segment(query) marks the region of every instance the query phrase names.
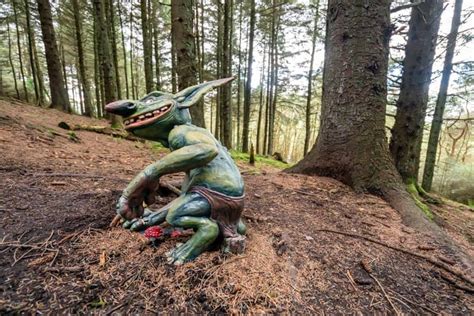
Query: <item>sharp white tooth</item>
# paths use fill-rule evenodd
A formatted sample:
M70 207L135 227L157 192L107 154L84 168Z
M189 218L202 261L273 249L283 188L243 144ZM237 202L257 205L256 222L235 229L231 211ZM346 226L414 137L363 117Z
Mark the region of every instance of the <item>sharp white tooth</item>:
M145 116L144 115L140 115L138 118L141 120L145 118Z
M161 112L159 110L155 110L154 112L153 110L153 114L158 114Z
M129 123L129 120L127 120L123 123L126 125L130 124Z
M147 117L151 117L154 115L151 113L146 113L145 116Z

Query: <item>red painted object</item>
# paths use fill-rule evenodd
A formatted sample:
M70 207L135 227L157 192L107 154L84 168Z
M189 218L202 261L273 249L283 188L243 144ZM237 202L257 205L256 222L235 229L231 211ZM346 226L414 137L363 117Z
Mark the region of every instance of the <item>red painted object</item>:
M153 226L148 228L147 228L144 233L144 236L147 238L158 238L163 235L163 229L159 226Z

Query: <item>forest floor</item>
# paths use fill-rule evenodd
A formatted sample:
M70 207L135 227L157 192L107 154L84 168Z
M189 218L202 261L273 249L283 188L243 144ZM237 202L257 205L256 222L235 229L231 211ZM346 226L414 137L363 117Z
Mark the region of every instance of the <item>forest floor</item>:
M290 174L265 165L251 166L244 162L238 162L246 182L246 206L244 216L249 228L246 252L241 255L223 255L218 251L206 252L193 262L178 266L168 265L164 253L189 236L163 240L158 247L146 246L141 234L107 226L115 215L115 202L128 181L145 166L165 154L146 143L136 142L85 131L68 132L57 127L59 122L107 126L106 121L95 120L9 101L0 102L0 312L83 313L111 314L115 312L139 313L172 312L195 313L287 313L314 314L355 313L474 314L473 286L422 258L386 246L409 250L433 259L454 270L463 270L462 266L430 238L403 225L397 212L376 196L357 193L334 179ZM474 212L461 204L447 202L441 206L431 206L437 221L451 238L472 258L474 254ZM164 204L174 197L161 197L156 204Z

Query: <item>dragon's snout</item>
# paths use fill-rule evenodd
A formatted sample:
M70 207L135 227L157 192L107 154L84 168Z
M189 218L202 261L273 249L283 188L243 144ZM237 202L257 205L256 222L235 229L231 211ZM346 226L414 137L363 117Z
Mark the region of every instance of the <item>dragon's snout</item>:
M115 101L110 103L105 106L105 110L109 113L119 115L123 117L127 117L133 114L134 114L137 109L137 107L135 103L131 101L127 100L118 100L120 101Z

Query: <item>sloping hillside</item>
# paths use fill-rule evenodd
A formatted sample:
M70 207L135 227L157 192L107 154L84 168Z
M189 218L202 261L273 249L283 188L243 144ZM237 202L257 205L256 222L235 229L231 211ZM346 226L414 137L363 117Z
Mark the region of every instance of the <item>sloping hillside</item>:
M142 168L165 153L152 149L150 144L131 141L86 131L69 132L56 127L61 120L70 124L107 125L105 121L94 120L12 102L0 101L0 238L0 312L93 312L108 314L115 312L140 313L169 312L204 313L275 313L286 312L307 314L322 313L441 313L466 315L474 311L473 284L446 270L468 274L459 263L427 236L420 235L401 224L399 215L382 200L372 195L356 194L348 187L332 179L280 173L277 169L261 166L256 169L239 161L246 182L246 203L245 218L249 227L248 248L242 256L224 256L218 251L207 252L194 262L177 267L166 263L165 253L187 237L165 239L157 248L146 245L141 234L107 226L114 216L115 202L127 182ZM474 213L464 206L451 203L432 207L437 219L450 236L472 257ZM161 205L174 198L169 194L156 202Z

